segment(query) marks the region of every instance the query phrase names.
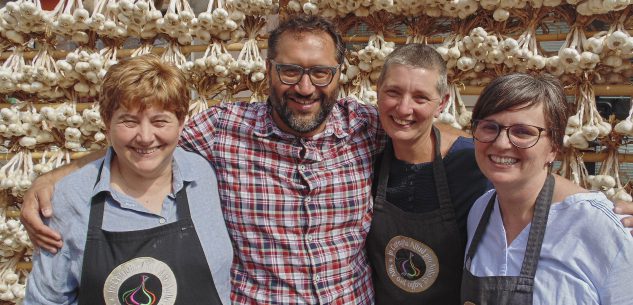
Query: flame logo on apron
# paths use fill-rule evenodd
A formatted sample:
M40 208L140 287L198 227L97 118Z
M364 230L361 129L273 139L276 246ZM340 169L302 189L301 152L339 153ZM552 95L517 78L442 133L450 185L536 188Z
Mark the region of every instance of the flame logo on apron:
M156 300L155 294L145 288L145 283L149 277L145 275L141 275L141 283L139 286L124 293L122 297L126 305L151 305L155 304ZM140 303L140 301L137 301L137 298L142 296L140 294L137 296L137 294L140 290L148 301L145 303Z
M400 264L402 270L400 274L404 277L411 279L415 279L421 275L421 270L415 265L414 260L413 261L414 256L412 252L409 252L409 258L404 260L400 259L398 259L402 261Z

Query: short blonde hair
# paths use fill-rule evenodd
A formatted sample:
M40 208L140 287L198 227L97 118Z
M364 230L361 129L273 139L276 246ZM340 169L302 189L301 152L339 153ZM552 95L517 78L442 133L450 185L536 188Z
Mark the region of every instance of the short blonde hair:
M190 99L190 94L184 74L175 66L163 62L155 55L149 54L125 59L109 68L101 87L99 100L100 114L104 123L108 126L112 118L113 113L121 107L129 110L136 109L142 111L153 106L174 113L181 123L186 118Z

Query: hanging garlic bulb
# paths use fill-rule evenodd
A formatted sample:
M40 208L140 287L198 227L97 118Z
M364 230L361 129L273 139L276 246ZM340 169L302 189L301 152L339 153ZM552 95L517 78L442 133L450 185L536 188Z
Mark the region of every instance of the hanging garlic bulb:
M358 67L362 72L369 74L370 80L373 82L377 81L385 59L393 50L396 45L392 42L386 42L381 32L370 36L368 43L365 47L357 52L352 54L358 57L359 60Z
M262 29L265 25L265 19L260 17L249 17L244 22L244 30L247 34L248 38L238 56L237 60L232 63L230 69L233 74L242 74L251 82L256 83L262 81L265 77L266 65L264 60L260 54L257 37Z
M16 44L22 44L28 41L28 36L43 36L52 22L52 18L49 12L42 10L39 0L17 0L19 1L6 2L5 6L0 9L0 23L2 26L1 36Z
M567 125L563 142L565 147L573 147L579 149L586 149L589 145L588 141L593 141L600 137L604 137L610 133L611 129L611 125L603 120L598 111L595 105L595 96L593 92L593 87L586 79L580 86L578 99L577 101L578 109L576 113L568 119Z
M89 49L81 48L77 48L76 50L67 54L65 59L58 60L56 63L57 68L62 76L59 80L59 87L67 89L72 89L80 97L93 97L97 95L104 76L108 68L115 62L110 59L104 58L104 55L111 49L107 48L102 49L100 53L96 53Z
M150 40L155 38L159 34L158 27L158 21L163 17L161 12L154 6L154 1L148 0L119 0L119 8L117 16L118 19L121 23L126 25L126 29L129 37L138 37L144 40Z
M51 13L53 19L52 26L52 30L56 35L70 37L75 42L81 45L89 44L90 40L90 35L89 30L91 21L90 14L83 6L83 1L79 0L66 0L60 1L58 3Z
M164 16L156 21L158 31L165 34L170 37L181 45L189 45L193 42L193 37L189 30L192 26L192 20L194 19L195 15L189 4L186 0L169 0L168 8Z
M33 246L29 240L27 232L18 220L8 216L8 210L14 214L18 212L17 207L9 206L9 201L3 201L0 205L0 300L10 302L21 303L21 299L24 298L27 272L23 270L18 270L17 263L24 261L29 261Z
M208 5L206 11L200 13L192 22L191 32L194 37L204 42L217 41L217 40L225 42L229 41L238 42L245 36L245 32L241 27L246 16L242 11L236 10L225 6L222 1L211 0Z

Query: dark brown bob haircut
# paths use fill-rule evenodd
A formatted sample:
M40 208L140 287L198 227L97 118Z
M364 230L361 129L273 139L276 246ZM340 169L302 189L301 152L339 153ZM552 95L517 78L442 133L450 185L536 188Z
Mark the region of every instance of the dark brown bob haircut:
M523 109L542 104L544 118L548 135L555 151L559 152L563 150L563 137L569 111L569 106L566 99L563 88L559 80L549 74L535 75L520 73L512 73L495 79L485 87L474 106L472 120L484 119L489 116L508 110L510 111Z
M109 68L105 76L101 87L99 100L100 112L103 122L108 126L115 111L122 107L127 110L134 110L143 111L149 108L154 107L174 113L180 122L183 122L187 114L190 98L190 94L185 76L177 67L161 61L156 55L149 54L125 59Z
M275 59L278 53L277 46L281 35L286 32L297 33L327 33L332 39L334 43L336 51L335 56L339 64L342 64L344 59L345 45L341 35L330 21L322 17L310 15L296 15L298 16L293 16L281 23L277 28L270 32L268 40L268 48L267 59Z

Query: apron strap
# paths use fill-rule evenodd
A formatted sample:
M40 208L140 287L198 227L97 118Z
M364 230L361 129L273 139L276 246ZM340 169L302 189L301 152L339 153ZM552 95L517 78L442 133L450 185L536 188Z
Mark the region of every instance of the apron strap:
M89 227L94 227L101 230L102 225L103 213L106 194L104 190L95 195L91 198L89 219ZM94 189L101 179L101 175L104 167L105 159L101 163L98 172L95 183L93 187Z
M465 265L466 269L470 269L471 263L474 256L482 238L489 221L494 205L496 198L496 191L492 195L482 215L479 223L477 227L470 245L467 251Z
M548 218L554 189L554 179L551 174L546 177L544 185L538 195L535 204L535 209L529 234L528 241L521 269L520 276L525 277L533 278L537 268ZM469 270L475 253L487 226L493 209L497 193L493 194L488 203L473 237L471 244L467 251L465 266Z
M451 203L451 198L445 169L441 154L441 135L438 129L433 124L432 129L434 138L435 136L434 154L434 158L432 162L432 166L435 183L436 192L442 217L444 220L453 221L456 219L453 205ZM388 139L387 145L386 145L380 168L379 177L379 184L377 188L376 198L376 202L381 202L380 200L386 200L386 196L391 162L394 157L393 145L391 139Z
M376 194L376 198L375 202L380 202L380 200L386 200L386 196L389 177L391 160L392 160L394 155L392 142L390 138L388 138L384 149L383 154L382 160L379 173L379 183Z
M552 200L555 182L553 177L550 173L546 179L544 185L538 195L536 200L535 209L530 230L525 254L521 271L522 276L534 277L537 268L545 232Z
M432 127L433 134L435 138L434 155L432 166L435 183L436 192L442 216L444 220L451 221L455 221L456 219L453 205L451 203L451 197L448 184L448 179L446 175L446 172L441 154L441 135L438 129L433 124Z

